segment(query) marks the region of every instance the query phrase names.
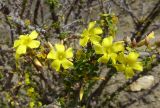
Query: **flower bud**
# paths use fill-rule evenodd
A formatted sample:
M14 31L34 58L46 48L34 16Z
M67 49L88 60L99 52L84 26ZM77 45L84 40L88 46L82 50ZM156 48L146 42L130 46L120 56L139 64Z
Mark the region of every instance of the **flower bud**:
M40 61L36 58L35 60L34 58L34 64L38 70L42 69L42 65Z
M136 47L137 46L137 42L136 42L135 38L134 38L131 43L132 47Z

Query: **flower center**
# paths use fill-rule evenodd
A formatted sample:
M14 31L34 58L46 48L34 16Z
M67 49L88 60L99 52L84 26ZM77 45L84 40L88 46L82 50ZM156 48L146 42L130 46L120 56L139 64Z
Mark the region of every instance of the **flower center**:
M23 45L28 45L31 41L32 40L28 37L26 37L23 41Z
M65 53L63 52L59 53L58 54L58 58L59 60L63 60L65 57Z

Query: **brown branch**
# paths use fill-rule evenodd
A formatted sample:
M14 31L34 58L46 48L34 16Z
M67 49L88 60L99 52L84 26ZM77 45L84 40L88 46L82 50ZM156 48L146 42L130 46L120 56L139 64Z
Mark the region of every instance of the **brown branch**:
M75 7L79 0L75 0L72 4L66 16L66 18L64 22L65 26L67 24L69 17L74 8Z
M136 27L135 31L132 36L132 40L135 38L137 42L138 42L145 37L143 37L144 34L148 29L151 24L154 20L160 13L160 0L156 3L156 4L152 10L142 23L139 23Z
M21 9L22 8L21 10L20 17L21 18L23 18L23 15L26 8L27 0L23 0L22 3Z
M115 0L111 0L111 2L112 2L117 6L126 12L130 15L135 25L137 25L139 22L138 17L137 19L136 15L134 15L133 11L132 11L130 6L127 4L125 0L123 0L121 4L117 3Z
M37 0L35 7L34 14L33 23L37 25L38 24L37 20L38 16L38 11L40 7L41 0Z
M106 86L106 85L108 83L114 74L116 74L116 71L114 69L110 69L109 72L106 74L106 76L105 76L105 80L102 81L102 82L99 84L98 88L94 92L90 94L89 98L87 99L87 107L92 107L90 106L90 102L93 101L93 100L95 101L95 100L98 101L98 98L102 93ZM94 100L94 99L96 99Z
M12 25L9 20L7 16L8 15L5 15L6 23L9 25L10 29L10 33L11 45L12 46L14 42L14 34Z

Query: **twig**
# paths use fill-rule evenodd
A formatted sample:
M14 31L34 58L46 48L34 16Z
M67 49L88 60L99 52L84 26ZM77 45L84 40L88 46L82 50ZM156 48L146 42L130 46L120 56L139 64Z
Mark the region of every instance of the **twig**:
M121 5L116 2L115 0L111 0L114 4L122 9L130 15L135 25L137 25L139 22L138 17L137 19L136 15L134 15L133 11L131 9L128 4L127 4L125 0L122 0L122 1ZM123 2L123 6L122 4Z
M37 21L38 13L39 8L41 3L41 0L37 0L35 7L34 13L34 17L33 20L34 24L38 25Z
M11 41L11 45L13 45L14 41L14 34L12 26L7 16L8 15L5 15L6 23L9 25L10 29L10 35Z
M67 24L69 17L74 8L78 2L80 0L75 0L72 4L66 16L66 18L64 22L64 24Z
M106 74L105 78L106 79L102 81L97 89L92 93L91 94L88 99L87 102L87 107L91 107L90 104L90 103L93 99L93 98L97 100L98 100L98 98L102 93L106 85L110 80L115 73L116 75L116 73L115 69L110 69L108 73Z
M156 4L152 10L142 23L138 23L140 24L136 26L136 29L132 36L132 40L135 38L137 42L138 42L145 37L142 35L145 33L151 24L154 20L160 13L160 0L156 3Z

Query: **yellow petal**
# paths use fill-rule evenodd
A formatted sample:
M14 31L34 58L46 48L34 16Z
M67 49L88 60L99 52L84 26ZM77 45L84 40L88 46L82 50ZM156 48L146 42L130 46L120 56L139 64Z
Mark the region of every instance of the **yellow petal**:
M94 45L94 49L96 53L97 54L103 54L103 48L100 44L96 44Z
M56 59L57 57L56 58L56 53L53 49L48 53L47 58L50 59Z
M60 70L61 62L58 60L54 60L51 65L52 67L53 68L57 70L55 71L59 71Z
M65 50L65 48L63 44L55 44L56 51L60 52L64 52Z
M26 52L26 46L25 45L21 45L16 49L16 53L20 55L21 54L25 54Z
M115 52L124 51L123 41L119 42L115 42L112 47L112 51Z
M14 48L18 47L21 43L21 41L19 40L15 40L14 43L14 47L13 45Z
M22 39L27 37L27 35L20 35L20 37L18 38Z
M115 53L113 53L109 55L114 65L116 62L117 58L117 54Z
M116 64L115 66L117 71L122 72L125 70L125 65L123 64Z
M87 29L86 29L84 30L83 31L83 32L81 36L82 37L84 37L89 35L89 33Z
M38 34L35 30L33 31L29 34L29 37L32 39L36 39L38 35Z
M104 55L98 59L98 62L107 63L108 63L109 57L108 59L108 55Z
M134 52L130 52L128 56L127 57L128 63L132 64L132 63L136 62L139 55L138 53Z
M28 47L33 48L38 48L40 44L40 42L36 40L32 40L28 45Z
M94 22L90 22L88 28L89 31L91 29L95 26L96 22L96 21L92 21Z
M143 71L143 67L141 62L137 62L133 64L132 63L132 68L139 71Z
M102 34L103 31L102 30L100 27L97 27L93 29L94 34L98 34L96 35L101 34Z
M101 39L101 37L97 35L93 35L90 37L90 41L94 44L100 43L99 42Z
M125 64L126 63L126 59L124 53L123 52L117 55L117 59L120 63Z
M73 66L73 63L66 59L65 58L62 62L62 65L64 69L67 69Z
M89 39L89 37L85 37L81 39L80 40L79 44L84 47L85 46L86 46Z
M113 38L114 37L110 36L108 37L103 39L102 44L102 46L107 47L111 47L112 46Z
M126 67L125 71L125 75L127 79L133 77L134 73L133 69L129 67Z
M68 48L66 51L66 58L72 58L73 56L72 48Z

